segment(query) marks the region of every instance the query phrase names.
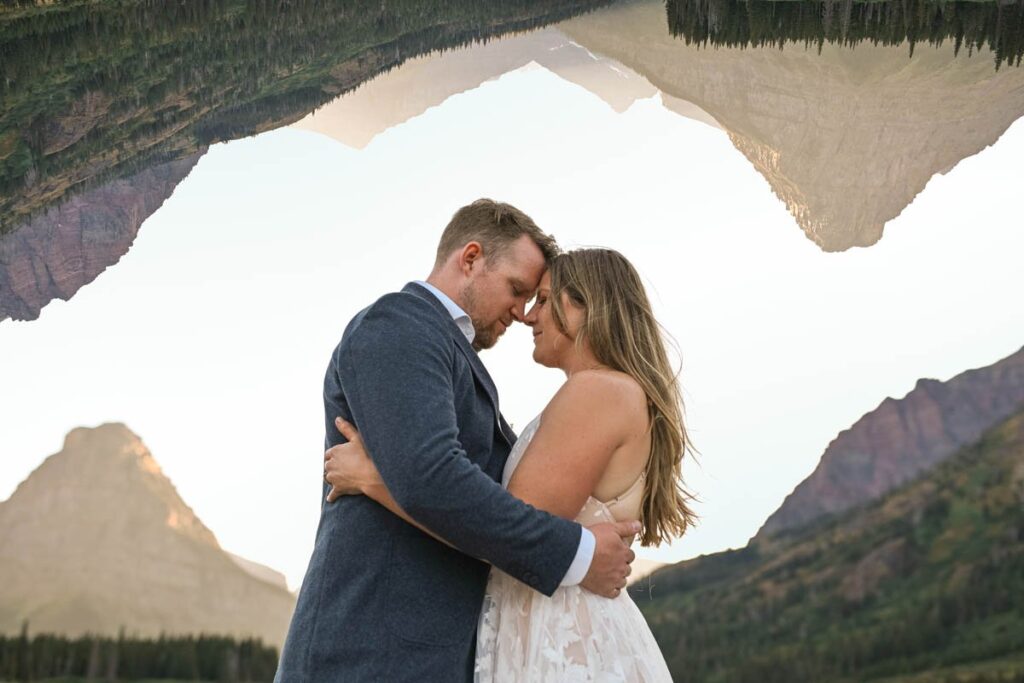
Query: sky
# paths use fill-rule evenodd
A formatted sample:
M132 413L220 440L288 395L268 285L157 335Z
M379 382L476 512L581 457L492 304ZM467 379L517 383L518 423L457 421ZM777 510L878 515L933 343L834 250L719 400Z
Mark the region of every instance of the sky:
M322 378L329 356L350 317L375 298L429 273L437 238L455 209L483 195L516 204L567 247L597 245L618 249L634 262L647 284L660 320L678 344L689 428L701 456L683 464L688 486L700 497L701 526L669 546L639 551L640 556L669 562L743 545L799 481L810 474L830 440L887 397L902 397L924 376L944 380L967 369L991 364L1024 345L1020 295L1024 290L1024 231L1019 230L1019 189L1024 183L1024 124L1015 123L997 144L934 179L873 246L830 255L806 239L784 206L723 131L665 110L656 94L617 114L593 93L532 65L451 98L355 150L316 132L287 128L212 147L163 207L145 222L130 253L68 302L53 302L37 321L0 323L0 501L78 427L122 421L142 438L180 493L226 549L282 571L294 589L300 582L311 551L318 516L322 466ZM532 363L529 330L516 324L484 359L499 388L503 413L519 429L540 412L564 377Z

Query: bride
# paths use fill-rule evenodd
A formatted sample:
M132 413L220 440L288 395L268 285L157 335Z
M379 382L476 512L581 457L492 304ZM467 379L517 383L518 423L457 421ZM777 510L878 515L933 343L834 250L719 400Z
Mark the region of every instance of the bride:
M684 533L696 519L681 483L681 461L688 447L679 388L641 280L632 265L619 253L608 249L581 249L558 255L541 281L534 304L523 320L534 332L534 361L564 371L568 378L542 413L523 430L506 463L502 483L515 497L586 526L601 522L640 519L642 546L654 545ZM597 596L578 586L559 587L550 599L492 567L478 627L475 680L481 683L556 681L672 681L665 661L642 615L625 590L613 599ZM365 493L415 525L389 495L352 425L339 420L339 427L351 443L327 451L327 479L334 487L329 500L348 493Z

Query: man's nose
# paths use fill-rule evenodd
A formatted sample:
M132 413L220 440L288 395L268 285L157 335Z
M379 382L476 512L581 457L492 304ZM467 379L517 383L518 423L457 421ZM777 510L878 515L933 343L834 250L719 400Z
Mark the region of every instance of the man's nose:
M511 312L512 318L517 322L524 322L525 318L525 304L521 303L517 303L512 307Z

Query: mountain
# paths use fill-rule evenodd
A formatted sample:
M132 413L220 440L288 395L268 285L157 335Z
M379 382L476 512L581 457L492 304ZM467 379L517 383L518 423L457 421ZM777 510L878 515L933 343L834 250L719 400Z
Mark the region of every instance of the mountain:
M295 600L272 570L234 557L222 549L212 533L186 505L141 440L122 424L105 424L94 429L78 428L67 434L62 450L46 459L0 506L0 632L15 633L27 619L33 632L117 634L120 629L143 636L202 633L258 637L279 647L283 642Z
M637 599L677 679L700 683L792 683L798 681L972 681L976 683L1024 680L1024 410L1020 410L920 478L869 506L780 537L753 541L745 548L701 557L654 573L652 593Z
M415 56L539 27L604 4L608 0L526 0L514 3L484 4L470 0L409 5L380 4L356 9L341 0L298 0L284 4L271 0L156 3L127 0L123 2L77 2L0 5L0 283L0 319L34 319L52 298L66 299L126 253L141 224L157 208L211 144L253 135L297 122L320 105Z
M817 6L808 9L807 3L738 3L731 0L668 2L668 28L665 3L653 0L620 3L578 16L529 35L509 37L492 44L475 44L410 60L321 108L295 126L327 135L358 149L389 128L397 126L452 97L532 62L594 93L618 112L659 92L665 109L722 129L785 204L806 236L827 252L869 246L881 239L884 226L912 202L936 173L947 173L962 160L992 145L1024 111L1024 68L994 66L1008 56L988 46L1005 44L1007 36L973 36L979 27L1000 25L991 3L961 3L945 14L964 17L961 28L979 41L973 50L956 52L954 34L926 35L937 45L915 48L900 31L914 33L934 4L926 3L913 12L896 1L858 4L857 42L822 35L823 45L782 44L797 39L809 24L822 29ZM680 14L699 16L711 26L727 21L747 27L747 14L760 42L715 43L713 50L684 32L673 36ZM894 15L883 21L871 8L881 7ZM943 30L956 31L956 21L944 18Z
M0 5L0 73L3 94L0 104L0 235L18 229L24 220L96 182L123 177L155 163L186 157L216 142L237 139L298 121L317 107L411 57L541 26L599 6L608 0L525 0L513 3L479 3L472 0L411 4L365 3L357 8L342 0L255 0L240 4L234 0L213 0L201 3L124 2L52 3L37 7Z
M476 88L486 82L534 63L598 95L616 112L626 111L636 100L654 96L657 92L646 80L613 62L590 53L556 30L542 29L530 33L414 58L318 109L293 127L322 133L352 148L362 149L376 136L417 116L453 96Z
M1022 349L988 367L966 371L945 382L923 378L903 399L888 398L835 438L827 448L814 472L798 485L758 531L758 539L805 525L827 515L844 511L877 498L933 467L967 444L973 443L986 430L1024 405L1024 353Z
M886 28L902 29L902 21L875 14L869 23L877 33L854 45L835 43L755 47L718 45L711 47L672 36L666 28L666 4L660 0L623 3L557 24L556 29L591 53L616 61L643 77L663 93L696 106L719 124L788 208L805 234L826 252L876 244L886 223L900 214L936 173L947 173L962 160L992 145L1024 111L1024 69L1008 66L996 70L994 50L980 45L955 53L952 40L942 47L877 44ZM772 34L783 16L819 26L818 4L807 8L807 3L723 2L710 3L705 18L711 25L725 20L716 13L722 5L762 9L762 30ZM984 21L998 23L996 3L945 3L941 9L955 19L966 4L992 10ZM679 2L668 2L672 23ZM896 7L906 3L875 3L862 5Z
M91 282L108 267L116 263L130 248L143 222L159 208L206 151L201 149L193 155L147 168L127 177L113 180L87 190L32 217L17 231L0 239L0 319L31 320L38 318L42 308L55 299L68 300L83 286Z

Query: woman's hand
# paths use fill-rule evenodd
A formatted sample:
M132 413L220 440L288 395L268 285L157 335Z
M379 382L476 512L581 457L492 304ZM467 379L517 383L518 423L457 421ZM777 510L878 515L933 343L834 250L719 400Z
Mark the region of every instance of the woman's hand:
M359 433L353 425L339 417L334 421L338 430L348 439L348 443L335 446L325 451L324 479L333 487L326 498L329 504L344 495L352 495L365 494L373 486L382 484L379 473L365 450Z

